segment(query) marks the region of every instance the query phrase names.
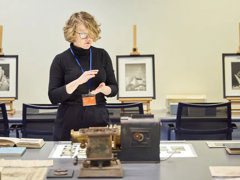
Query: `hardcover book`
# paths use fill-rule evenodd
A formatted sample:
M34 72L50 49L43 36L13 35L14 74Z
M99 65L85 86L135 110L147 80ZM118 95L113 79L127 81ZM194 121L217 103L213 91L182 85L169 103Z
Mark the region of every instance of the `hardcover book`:
M239 154L240 154L240 143L230 143L232 144L228 143L230 144L225 144L226 148L226 151L230 154L236 154L234 155Z
M0 137L0 147L11 147L15 146L19 147L36 148L41 148L45 143L43 139L24 138L16 138L4 137Z
M3 147L1 148L0 149L0 156L22 156L22 154L26 151L26 147Z

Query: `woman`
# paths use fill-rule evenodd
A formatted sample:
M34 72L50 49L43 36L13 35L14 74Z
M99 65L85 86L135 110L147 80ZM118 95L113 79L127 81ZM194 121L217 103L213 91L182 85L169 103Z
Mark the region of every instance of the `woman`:
M54 140L58 141L61 140L70 140L70 129L78 130L81 128L86 128L96 126L107 126L109 118L107 109L105 107L106 101L105 96L112 97L116 95L118 91L117 84L114 73L111 60L107 52L103 49L97 48L92 46L92 43L100 39L99 35L101 31L93 16L86 12L79 12L73 14L66 23L64 30L64 34L66 41L70 42L70 48L56 56L53 61L50 70L49 91L48 93L50 101L54 104L60 103L54 129Z

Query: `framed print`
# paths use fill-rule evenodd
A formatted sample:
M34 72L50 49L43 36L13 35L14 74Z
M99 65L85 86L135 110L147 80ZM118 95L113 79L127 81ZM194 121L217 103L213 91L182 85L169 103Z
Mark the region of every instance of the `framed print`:
M1 56L0 57L0 98L13 98L17 99L18 97L18 56L16 55L5 55Z
M119 98L151 98L155 99L155 80L154 59L154 55L144 55L130 56L126 55L124 56L117 56L117 79L119 88L118 97Z
M223 63L223 86L224 98L231 97L240 97L240 54L224 54L222 55Z

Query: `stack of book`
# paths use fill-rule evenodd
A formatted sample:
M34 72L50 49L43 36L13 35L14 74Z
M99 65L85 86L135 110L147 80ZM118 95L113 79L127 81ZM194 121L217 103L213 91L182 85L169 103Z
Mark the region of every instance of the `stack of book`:
M225 144L226 152L227 150L228 154L232 154L235 155L240 154L240 143L230 143L228 144L229 143Z

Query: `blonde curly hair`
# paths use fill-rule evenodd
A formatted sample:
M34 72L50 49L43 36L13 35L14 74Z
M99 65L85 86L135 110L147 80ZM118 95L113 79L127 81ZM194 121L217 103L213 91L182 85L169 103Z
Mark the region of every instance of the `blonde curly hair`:
M65 40L72 43L73 42L75 41L76 29L77 25L80 23L81 23L88 29L89 33L89 35L93 40L95 42L102 37L99 36L99 35L101 31L100 26L95 20L95 18L87 12L82 11L72 14L71 16L66 22L66 24L64 28L63 28Z

